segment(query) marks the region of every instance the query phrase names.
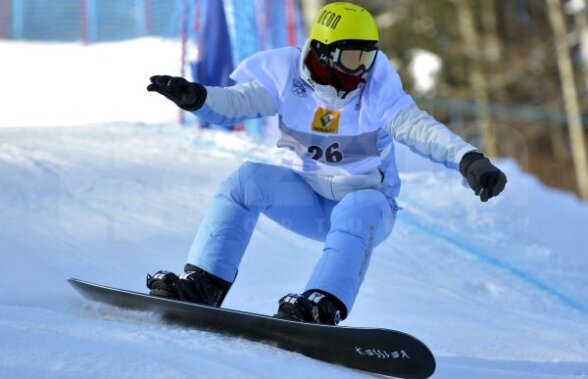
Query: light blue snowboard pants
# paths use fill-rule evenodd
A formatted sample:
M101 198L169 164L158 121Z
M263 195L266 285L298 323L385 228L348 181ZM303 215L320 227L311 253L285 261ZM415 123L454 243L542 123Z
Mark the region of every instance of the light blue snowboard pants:
M305 289L319 289L334 295L346 305L347 311L351 310L370 261L373 249L388 237L393 227L396 217L396 210L382 193L374 189L359 190L348 194L338 202L326 199L312 190L301 177L288 168L259 163L247 162L221 183L199 228L186 262L195 265L229 282L234 282L241 261L261 213L290 230L306 237L324 242L323 252ZM276 246L280 246L280 241L276 241Z

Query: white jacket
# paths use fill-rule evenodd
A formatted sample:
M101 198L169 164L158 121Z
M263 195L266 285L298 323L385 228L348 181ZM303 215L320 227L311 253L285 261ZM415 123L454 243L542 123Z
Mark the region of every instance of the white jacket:
M342 93L329 86L323 86L313 81L302 61L308 50L308 44L303 51L291 47L269 50L255 54L243 61L231 75L239 84L231 87L207 87L208 95L203 107L194 114L210 123L231 125L247 119L279 114L281 137L277 145L291 151L281 163L297 171L316 192L329 199L338 200L351 191L368 188L376 188L383 192L393 204L400 191L400 180L395 162L394 141L407 145L416 153L456 170L463 155L476 149L418 107L410 96L403 91L400 79L383 53L379 51L373 68L358 89L349 93ZM325 113L332 119L334 114L337 118L335 127L328 127L318 122ZM337 159L328 159L329 148L331 155ZM386 144L391 146L384 150Z

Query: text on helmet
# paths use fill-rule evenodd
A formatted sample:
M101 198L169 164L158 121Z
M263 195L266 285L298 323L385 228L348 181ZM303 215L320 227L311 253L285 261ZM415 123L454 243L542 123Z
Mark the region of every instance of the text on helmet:
M324 10L321 14L317 20L317 24L323 25L329 28L334 29L335 29L338 23L341 19L341 16L335 13L330 11Z

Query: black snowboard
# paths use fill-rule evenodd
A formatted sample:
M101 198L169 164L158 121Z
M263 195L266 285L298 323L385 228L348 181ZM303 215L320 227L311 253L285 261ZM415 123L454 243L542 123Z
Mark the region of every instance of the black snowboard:
M263 315L221 308L217 308L153 296L136 292L113 288L71 278L68 282L86 298L128 309L156 312L166 321L198 329L208 330L270 344L286 350L297 352L316 359L360 370L394 377L414 379L427 378L432 375L435 369L435 360L429 349L421 342L408 334L386 329L329 326L287 321Z

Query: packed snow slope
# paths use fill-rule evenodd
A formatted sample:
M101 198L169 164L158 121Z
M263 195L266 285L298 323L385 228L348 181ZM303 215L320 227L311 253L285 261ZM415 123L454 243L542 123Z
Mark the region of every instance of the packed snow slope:
M46 113L47 123L29 102L3 94L0 132L0 378L283 378L367 378L371 376L261 344L163 324L152 314L126 311L84 300L65 282L72 277L143 292L145 275L161 269L180 271L195 232L219 182L246 159L272 160L275 151L245 136L183 128L167 121L175 116L172 104L147 102L161 124L114 112L108 120L111 84L93 80L94 90L86 92L75 82L51 98L49 82L41 83L39 91L48 91L45 100L56 106L85 94L95 104L70 122L63 113ZM588 379L588 257L583 243L588 224L588 206L570 194L549 189L508 159L497 162L510 179L504 195L483 204L462 184L458 174L428 163L402 147L397 153L404 186L399 201L402 208L392 236L376 249L356 306L343 325L381 327L402 330L418 337L429 346L439 360L434 379ZM282 294L301 290L321 252L320 244L290 233L262 216L235 282L224 306L272 315ZM98 46L119 59L132 59L130 52L153 51L154 42L141 41L131 46ZM136 74L128 72L133 88L120 88L123 93L138 95L130 107L137 110L144 99L135 88L144 67ZM39 53L37 45L0 46L5 51L18 48L30 55ZM117 86L126 83L120 73L111 73ZM68 71L56 64L57 77ZM15 124L19 109L24 121ZM5 80L15 86L15 74ZM134 122L112 122L120 117Z

